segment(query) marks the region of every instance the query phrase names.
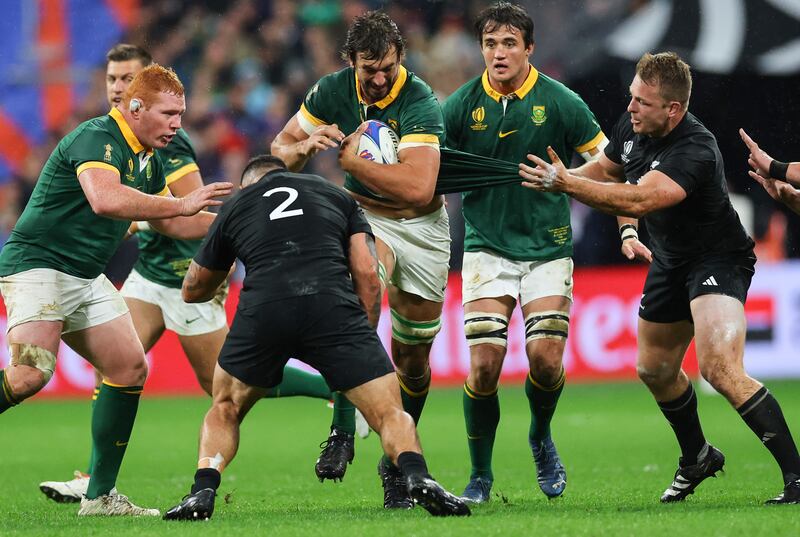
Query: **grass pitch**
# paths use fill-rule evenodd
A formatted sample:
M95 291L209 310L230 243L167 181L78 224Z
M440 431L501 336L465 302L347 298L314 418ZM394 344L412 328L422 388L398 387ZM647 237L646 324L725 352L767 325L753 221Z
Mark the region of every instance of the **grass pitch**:
M354 536L459 535L537 535L541 536L650 535L778 536L800 534L800 506L763 507L762 502L781 491L780 473L769 454L721 396L698 394L705 435L728 457L724 477L705 481L682 505L659 505L658 497L671 481L679 452L671 431L644 387L637 384L567 385L554 422L554 437L568 472L568 486L563 497L549 502L536 486L532 460L526 441L529 413L522 386L501 387L501 420L494 453L495 482L491 504L475 507L469 519L434 519L419 507L410 512L385 512L382 508L382 490L375 470L381 449L375 434L356 443L356 458L342 483L317 483L313 470L320 442L326 438L331 413L321 401L301 398L261 401L244 422L239 455L224 475L213 520L203 523L168 523L158 519L78 519L76 504L56 504L37 491L40 480L68 479L73 469L84 469L89 453L89 401L30 401L0 416L0 437L3 445L0 487L0 535L165 535L343 535ZM195 466L197 432L209 400L144 398L117 487L139 505L167 509L188 492ZM469 466L461 406L460 389L433 389L419 431L432 474L450 490L459 493L467 482ZM772 382L767 384L782 404L789 425L800 435L800 382Z

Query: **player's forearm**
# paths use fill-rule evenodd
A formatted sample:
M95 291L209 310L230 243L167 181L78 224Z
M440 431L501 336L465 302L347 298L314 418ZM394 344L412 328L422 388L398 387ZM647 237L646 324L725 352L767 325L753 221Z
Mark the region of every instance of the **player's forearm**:
M184 278L181 291L183 300L188 303L195 303L206 302L213 299L220 285L224 282L227 275L227 271L213 271L202 267L192 260Z
M787 169L786 177L786 181L796 187L800 187L800 162L790 162Z
M180 216L166 219L155 220L151 220L150 223L158 232L176 239L187 240L201 239L205 237L209 228L217 215L204 210L198 213L189 217L184 217Z
M271 154L281 159L286 165L288 170L294 172L300 172L304 167L312 155L306 153L303 147L304 141L298 140L285 132L281 132L274 140L270 147Z
M94 196L88 197L91 207L97 215L120 220L145 220L169 218L181 215L183 210L183 203L181 199L167 196L161 196L146 194L120 184L116 184L104 189L96 191Z
M347 162L345 170L351 174L370 190L384 197L415 207L423 207L427 205L433 200L438 170L438 160L435 166L427 166L425 170L402 162L394 164L379 164L366 159L356 157Z
M595 159L586 162L580 166L569 170L572 175L578 176L601 182L620 182L621 178L613 175L600 164L599 159Z
M601 211L609 214L637 219L645 215L650 209L647 198L641 188L635 185L601 182L569 174L568 179L562 191L577 200Z
M378 277L367 279L354 279L354 289L360 301L366 312L369 324L374 328L377 328L380 316L382 291Z

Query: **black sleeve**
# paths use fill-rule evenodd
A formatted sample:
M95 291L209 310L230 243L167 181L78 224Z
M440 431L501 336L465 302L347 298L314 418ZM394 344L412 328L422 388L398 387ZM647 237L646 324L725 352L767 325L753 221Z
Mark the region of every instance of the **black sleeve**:
M629 113L625 112L620 118L611 130L609 138L609 142L604 149L605 155L613 162L617 164L624 164L621 157L624 141L624 128L626 124L630 126L630 118Z
M232 247L232 241L226 236L225 232L226 222L230 215L229 207L223 207L221 212L217 215L195 257L194 261L199 265L210 270L229 270L236 258L236 254Z
M348 220L348 226L347 235L351 236L358 233L367 233L374 236L371 228L364 215L362 210L352 198L350 198L351 204Z

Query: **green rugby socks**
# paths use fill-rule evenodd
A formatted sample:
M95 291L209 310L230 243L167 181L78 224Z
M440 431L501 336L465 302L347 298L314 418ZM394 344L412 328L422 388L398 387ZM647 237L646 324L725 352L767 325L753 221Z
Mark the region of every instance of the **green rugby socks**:
M555 384L551 386L544 386L538 383L533 377L531 372L527 375L525 383L525 392L528 399L531 413L531 422L529 432L529 438L534 442L539 442L551 435L550 426L557 404L565 383L565 371L562 369L561 375Z
M128 444L135 419L143 386L115 386L102 382L92 417L92 430L94 459L91 477L86 497L92 499L109 493L114 486Z
M332 428L352 435L355 434L355 407L343 394L336 392L333 396L334 407L333 412Z
M492 481L493 475L491 467L493 447L497 428L500 420L500 410L497 389L487 394L482 394L472 389L466 382L462 399L468 444L472 468L470 478L480 477Z
M321 375L307 372L297 368L289 366L285 366L283 370L283 378L279 385L269 389L264 398L275 398L297 396L306 396L323 399L330 400L332 396L332 392Z

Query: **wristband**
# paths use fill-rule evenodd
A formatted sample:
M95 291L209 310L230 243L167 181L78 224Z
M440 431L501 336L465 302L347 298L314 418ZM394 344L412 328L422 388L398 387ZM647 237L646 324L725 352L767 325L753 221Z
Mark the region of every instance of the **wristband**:
M770 162L769 173L770 177L781 180L785 180L788 172L789 165L790 163L778 161L774 159Z
M632 224L625 224L619 228L621 239L623 242L629 239L638 239L638 232L636 227Z

